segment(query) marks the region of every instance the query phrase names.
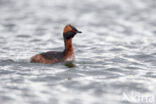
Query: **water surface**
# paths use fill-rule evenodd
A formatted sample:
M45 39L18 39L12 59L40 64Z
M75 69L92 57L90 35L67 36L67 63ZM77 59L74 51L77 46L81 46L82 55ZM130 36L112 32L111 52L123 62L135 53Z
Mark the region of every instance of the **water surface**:
M156 90L155 92L156 84L156 27L156 4L155 0L77 0L66 0L68 1L60 0L0 0L0 78L0 100L1 104L71 104L155 104ZM75 61L76 67L72 68L67 68L63 63L52 65L34 64L30 63L30 57L37 53L53 50L63 51L64 45L62 35L63 28L68 23L72 24L84 33L73 38L73 42L75 49L76 59Z

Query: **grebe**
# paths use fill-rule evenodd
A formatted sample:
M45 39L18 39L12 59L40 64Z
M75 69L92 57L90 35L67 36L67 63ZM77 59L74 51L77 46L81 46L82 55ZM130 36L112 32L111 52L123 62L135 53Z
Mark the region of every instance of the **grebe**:
M31 62L34 63L40 63L49 64L53 64L55 63L68 61L69 59L74 60L74 49L72 43L72 38L78 33L82 33L82 32L77 30L75 27L70 24L68 24L64 27L63 36L64 40L65 48L63 52L50 51L45 53L41 53L36 55L31 58Z

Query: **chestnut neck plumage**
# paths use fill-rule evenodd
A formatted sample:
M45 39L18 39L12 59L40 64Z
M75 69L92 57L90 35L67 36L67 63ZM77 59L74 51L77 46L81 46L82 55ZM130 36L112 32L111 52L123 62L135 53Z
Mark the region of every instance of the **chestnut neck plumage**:
M67 39L67 41L65 38L64 42L65 46L65 51L64 49L65 56L69 57L71 57L69 56L74 57L74 49L72 43L72 37L71 39Z

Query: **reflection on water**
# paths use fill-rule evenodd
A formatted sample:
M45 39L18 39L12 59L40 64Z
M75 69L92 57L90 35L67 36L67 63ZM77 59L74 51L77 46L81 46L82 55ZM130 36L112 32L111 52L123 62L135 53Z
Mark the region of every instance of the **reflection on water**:
M70 61L69 62L65 62L65 66L69 68L73 68L76 67L76 63L75 65L74 62Z
M0 56L0 100L1 104L18 104L16 103L25 104L52 104L113 104L155 104L156 100L156 80L155 82L156 74L156 37L155 35L156 31L155 27L156 15L155 16L156 8L156 4L155 0L95 0L81 0L77 1L71 0L64 1L64 0L9 0L0 0ZM70 63L61 63L52 65L36 64L29 62L30 57L37 53L53 50L62 51L64 43L63 44L62 31L64 25L70 23L80 28L84 33L76 36L73 41L75 49L76 57L74 64Z

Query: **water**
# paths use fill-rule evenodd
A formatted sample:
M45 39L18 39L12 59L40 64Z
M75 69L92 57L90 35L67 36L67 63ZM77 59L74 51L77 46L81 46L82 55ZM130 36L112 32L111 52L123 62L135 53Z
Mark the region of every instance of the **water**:
M79 104L156 104L156 40L156 0L76 0L54 0L0 0L0 70L0 100L1 104ZM63 28L68 22L72 24L84 33L80 34L73 39L73 43L75 48L76 60L75 62L76 66L75 68L68 68L62 63L53 65L35 64L30 63L30 57L37 53L44 52L51 50L63 51L64 45L62 35Z

